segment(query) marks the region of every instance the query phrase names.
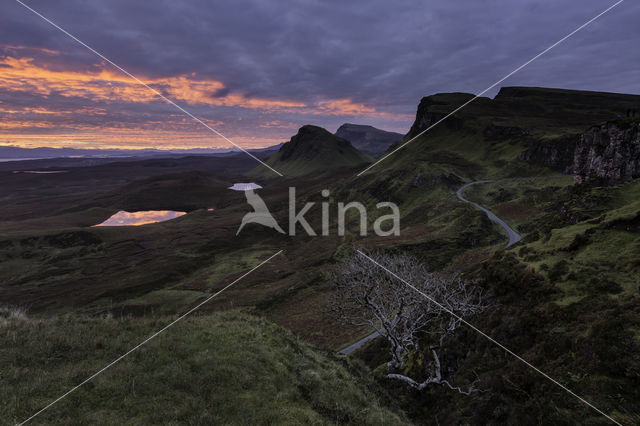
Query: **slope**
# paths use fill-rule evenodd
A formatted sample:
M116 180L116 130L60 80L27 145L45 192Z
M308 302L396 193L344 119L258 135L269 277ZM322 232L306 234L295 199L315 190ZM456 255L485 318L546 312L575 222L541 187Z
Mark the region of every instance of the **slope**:
M269 322L236 311L208 316L197 316L185 319L37 417L37 421L48 424L319 424L337 423L374 424L404 424L403 418L382 405L378 387L370 379L366 368L356 363L345 365L332 355L317 351L302 343L291 333ZM157 330L170 322L172 318L92 318L77 316L32 319L6 309L0 311L0 362L3 366L2 387L4 397L0 403L0 416L5 424L14 424L27 418L52 400L104 366Z

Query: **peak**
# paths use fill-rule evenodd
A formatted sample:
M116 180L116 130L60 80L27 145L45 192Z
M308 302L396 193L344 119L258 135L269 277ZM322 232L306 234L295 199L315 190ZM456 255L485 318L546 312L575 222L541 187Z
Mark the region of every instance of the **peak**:
M364 125L345 123L336 131L335 135L339 137L347 140L357 149L366 154L376 157L385 152L391 144L402 140L403 135L398 133L386 131L369 125Z
M361 124L349 123L344 123L338 128L374 128L373 126Z
M284 144L277 153L267 159L267 163L286 175L299 176L314 173L323 173L330 169L340 167L352 167L370 162L371 158L359 151L347 140L331 133L322 127L310 125L305 125L298 130L297 134L291 137L290 141Z
M470 93L462 92L445 92L441 93L438 93L426 96L422 98L420 104L442 105L454 103L463 103L475 97L475 95Z
M321 134L328 133L330 134L330 132L323 128L318 126L308 124L303 126L298 130L298 134L315 133Z
M284 144L279 150L284 160L297 153L313 151L324 149L331 149L330 146L340 147L344 147L352 145L348 141L340 137L334 135L322 127L311 125L304 125L298 130L297 134L291 137L290 141Z

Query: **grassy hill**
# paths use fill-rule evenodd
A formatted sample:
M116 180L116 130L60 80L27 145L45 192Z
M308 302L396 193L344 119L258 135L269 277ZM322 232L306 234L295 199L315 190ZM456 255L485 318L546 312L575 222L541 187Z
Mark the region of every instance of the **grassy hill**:
M360 364L347 362L309 347L289 332L267 321L235 311L222 314L191 317L179 323L36 418L34 424L297 424L407 424L406 420L383 405L380 390L370 378L367 369ZM171 317L157 317L117 319L74 316L55 317L46 319L29 318L18 312L2 309L0 313L0 362L2 366L0 413L2 424L11 425L24 420L57 397L89 376L171 321Z
M320 174L336 168L347 167L355 167L372 161L371 157L358 151L349 141L334 135L321 127L306 125L299 129L298 133L292 137L290 141L284 144L276 154L268 158L265 162L276 170L288 177L300 176L312 174ZM274 173L263 166L259 165L249 173L250 176L272 178Z

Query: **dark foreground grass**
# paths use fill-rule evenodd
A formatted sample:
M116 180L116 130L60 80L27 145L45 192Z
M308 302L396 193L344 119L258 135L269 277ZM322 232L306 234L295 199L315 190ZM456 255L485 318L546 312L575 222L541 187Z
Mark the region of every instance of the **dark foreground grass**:
M270 322L236 311L186 318L33 420L33 424L320 424L342 423L363 424L403 424L403 417L384 407L366 367L341 361L330 354L322 353L302 343L291 333ZM67 316L45 319L34 319L4 310L0 318L0 417L2 424L13 424L22 421L171 321L168 317L122 319Z

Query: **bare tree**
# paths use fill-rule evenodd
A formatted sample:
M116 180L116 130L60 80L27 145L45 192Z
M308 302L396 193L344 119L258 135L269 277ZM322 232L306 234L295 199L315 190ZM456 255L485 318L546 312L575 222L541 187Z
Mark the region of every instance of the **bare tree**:
M423 389L431 384L444 385L461 393L467 394L477 391L473 383L467 390L454 386L443 377L439 353L460 324L462 318L478 313L485 308L480 288L462 280L459 276L448 277L438 273L430 273L421 261L407 254L387 254L379 252L370 252L366 254L382 268L360 254L353 254L331 275L335 290L330 303L330 310L344 323L361 326L370 326L386 338L390 345L391 360L387 364L388 378L401 380L418 389ZM431 369L426 379L418 381L400 373L405 367L408 355L419 350L419 341L427 341L431 358L429 365ZM415 289L392 275L388 270L412 285ZM423 296L420 292L428 295L431 299Z

